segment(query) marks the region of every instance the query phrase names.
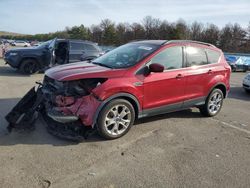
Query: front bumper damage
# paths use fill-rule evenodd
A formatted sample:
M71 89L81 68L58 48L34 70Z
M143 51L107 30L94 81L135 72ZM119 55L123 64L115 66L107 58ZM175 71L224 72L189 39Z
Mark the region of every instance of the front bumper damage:
M9 124L8 129L10 132L13 128L18 129L34 129L34 123L37 118L39 114L41 114L47 125L48 132L54 135L59 137L78 141L87 138L89 134L93 133L94 131L93 127L95 122L94 118L97 110L101 103L92 93L87 93L82 96L66 96L56 93L51 90L50 86L46 85L39 84L38 88L33 87L17 104L5 117Z

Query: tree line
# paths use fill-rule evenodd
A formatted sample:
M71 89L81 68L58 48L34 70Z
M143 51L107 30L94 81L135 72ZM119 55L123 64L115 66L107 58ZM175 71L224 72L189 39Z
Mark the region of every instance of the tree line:
M2 38L13 39L31 40L46 41L55 38L76 39L89 40L97 43L100 45L109 45L118 46L133 40L148 39L157 39L172 40L176 39L181 40L196 40L210 43L220 48L225 52L231 52L250 53L250 21L247 28L243 28L238 24L228 24L221 28L220 28L214 24L204 24L196 21L190 24L181 19L175 22L169 22L165 20L161 20L147 15L140 23L121 23L115 24L111 19L103 19L100 24L94 25L87 27L83 25L71 27L66 27L65 30L52 33L31 35L11 36L2 36Z

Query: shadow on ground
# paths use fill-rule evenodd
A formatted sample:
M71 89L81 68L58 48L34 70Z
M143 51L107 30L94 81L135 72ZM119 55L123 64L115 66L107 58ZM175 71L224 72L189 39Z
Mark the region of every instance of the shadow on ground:
M9 76L14 77L30 77L30 75L26 75L21 73L17 70L8 66L0 66L0 76L6 76L11 77Z
M0 99L0 107L1 105L0 112L0 146L13 145L21 144L30 145L46 145L61 146L74 145L79 143L75 142L58 138L49 134L46 129L46 124L42 117L39 117L36 121L34 130L19 131L13 130L10 134L7 130L8 123L4 118L6 115L20 99L18 98L12 99ZM199 112L193 112L191 109L182 111L150 117L144 118L136 121L134 125L141 125L144 123L148 123L164 119L175 118L200 118L201 116ZM81 142L95 142L106 141L100 137L96 132L92 133L87 139Z
M229 98L241 100L248 101L250 101L250 93L245 92L243 88L241 87L231 87L230 90L228 97Z

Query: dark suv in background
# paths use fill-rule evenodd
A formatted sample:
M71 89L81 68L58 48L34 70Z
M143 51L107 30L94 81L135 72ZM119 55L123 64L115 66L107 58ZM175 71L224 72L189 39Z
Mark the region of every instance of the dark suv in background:
M6 52L4 59L6 63L10 65L11 67L16 68L22 72L26 74L30 74L47 69L56 65L59 65L87 60L91 60L103 54L101 49L99 48L97 44L89 41L76 40L70 39L55 39L45 42L39 46L28 48L20 48L12 49Z

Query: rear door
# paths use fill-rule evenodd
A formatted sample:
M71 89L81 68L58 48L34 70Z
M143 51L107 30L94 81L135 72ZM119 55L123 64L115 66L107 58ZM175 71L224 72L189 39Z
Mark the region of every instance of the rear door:
M188 104L192 105L192 103L199 103L200 100L201 102L205 100L207 87L209 80L211 77L213 70L209 64L208 63L207 57L205 49L195 46L186 46L185 48L186 60L186 71L187 85L185 93L186 99L185 105L189 105Z
M163 50L157 54L151 59L150 63L157 63L163 65L165 68L164 72L156 73L151 73L145 77L144 82L144 95L143 106L145 114L148 114L152 115L174 110L181 108L184 100L184 93L186 85L185 71L183 68L183 59L184 61L183 52L183 46L173 46L167 48Z
M77 62L81 61L81 58L85 53L84 43L79 41L70 41L69 44L70 44L69 57L69 63Z

